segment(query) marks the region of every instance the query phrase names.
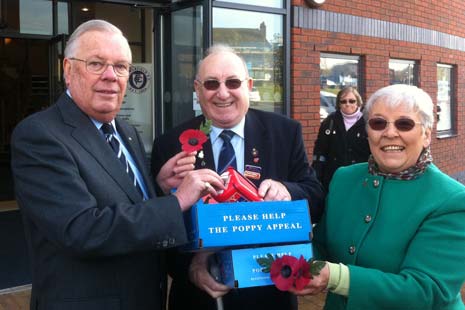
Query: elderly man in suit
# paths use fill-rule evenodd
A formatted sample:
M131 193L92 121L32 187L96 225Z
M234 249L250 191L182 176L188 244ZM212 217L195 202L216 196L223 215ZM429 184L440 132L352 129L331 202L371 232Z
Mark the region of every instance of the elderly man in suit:
M223 45L217 45L210 48L206 57L200 62L194 84L201 106L203 115L190 120L155 140L152 153L152 168L158 184L177 186L164 180L169 177L173 181L176 170L167 174L161 171L162 166L173 156L192 162L192 169L210 168L221 174L224 167L222 163L222 151L229 140L235 156L228 163L236 166L237 170L242 173L258 186L260 196L267 200L285 200L308 199L313 222L318 221L323 209L324 191L308 162L302 137L301 126L298 122L278 114L249 109L249 93L254 81L249 77L246 63L230 48ZM229 288L215 281L207 271L207 254L190 255L174 254L171 261L170 273L173 278L169 302L170 309L216 309L214 298L224 296L224 309L297 309L296 297L291 294L279 291L273 286L241 289L229 292ZM209 138L203 146L203 157L193 153L182 156L179 143L174 143L185 129L198 129L204 123L206 118L212 122ZM160 191L169 193L169 187L160 187ZM230 131L228 137L222 136L225 129ZM178 183L183 179L181 174Z
M222 181L215 173L207 169L187 171L175 194L157 198L145 160L145 154L141 139L135 129L116 117L125 93L131 62L131 51L126 39L118 28L103 20L91 20L79 26L71 36L65 51L64 68L67 90L54 105L23 120L15 129L12 140L12 164L17 198L23 217L32 263L32 284L31 309L62 310L164 309L166 278L163 255L164 249L184 243L187 239L182 215L196 200L211 189L205 187L205 182L222 187ZM168 161L161 171L185 170L176 159Z

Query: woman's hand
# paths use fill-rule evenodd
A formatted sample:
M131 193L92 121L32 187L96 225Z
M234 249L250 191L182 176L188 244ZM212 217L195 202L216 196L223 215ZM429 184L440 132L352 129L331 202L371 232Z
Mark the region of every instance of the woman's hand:
M314 275L310 282L306 285L304 289L298 291L294 288L289 289L289 291L299 296L308 295L316 295L322 292L325 292L327 288L330 274L328 264L326 264L320 272L320 274L316 276Z

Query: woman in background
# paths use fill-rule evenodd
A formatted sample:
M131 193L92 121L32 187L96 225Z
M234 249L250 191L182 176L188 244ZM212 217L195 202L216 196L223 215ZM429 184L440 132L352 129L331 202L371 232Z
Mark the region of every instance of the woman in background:
M338 169L331 182L324 216L314 230L314 243L318 258L328 261L320 274L314 277L304 290L295 293L299 295L314 294L329 289L324 309L431 309L438 310L465 309L459 292L465 281L465 187L439 170L432 162L430 147L434 118L432 101L429 95L415 86L403 85L393 85L381 89L374 93L368 101L364 112L367 123L368 139L372 155L368 162Z
M336 169L340 167L367 161L370 153L362 110L363 104L361 97L355 88L351 87L346 87L339 91L336 100L336 111L332 113L321 123L317 140L315 142L312 166L315 170L320 181L327 191L331 179Z

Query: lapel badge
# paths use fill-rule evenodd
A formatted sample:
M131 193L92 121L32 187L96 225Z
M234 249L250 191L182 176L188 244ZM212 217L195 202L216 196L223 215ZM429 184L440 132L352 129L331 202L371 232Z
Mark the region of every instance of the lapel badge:
M198 153L198 158L203 159L204 157L204 155L203 150L199 150L201 151Z
M244 176L248 178L249 179L259 180L261 176L261 167L252 165L245 165L244 174Z
M132 137L128 137L128 140L131 141L132 141Z
M259 161L259 153L257 149L256 148L252 148L252 152L253 160L254 163L258 163Z
M330 135L331 132L330 129L326 129L325 132L326 135Z

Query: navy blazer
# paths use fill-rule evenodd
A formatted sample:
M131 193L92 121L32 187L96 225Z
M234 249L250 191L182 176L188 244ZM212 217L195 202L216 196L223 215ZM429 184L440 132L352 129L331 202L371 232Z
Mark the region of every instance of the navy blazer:
M325 193L308 161L303 141L300 123L279 114L250 109L246 115L244 133L245 140L244 155L244 164L257 166L261 167L261 175L259 180L250 180L258 186L265 179L270 178L283 183L289 191L293 200L305 199L309 201L310 211L313 222L317 222L321 216L323 210ZM170 273L173 279L170 297L170 309L216 309L213 299L189 283L187 276L191 256L173 254L170 264ZM296 308L296 301L293 295L279 291L273 286L234 290L224 297L225 309L247 309L253 305L254 309L289 309ZM199 129L200 124L204 121L204 116L199 116L182 124L155 140L151 160L153 175L156 176L165 162L181 150L181 146L178 140L179 135L186 129ZM196 168L209 168L215 170L211 143L208 139L203 146L205 167L201 165L202 160L197 159ZM258 156L253 156L253 149L258 150ZM254 162L255 157L259 158L258 163Z
M154 198L144 202L105 139L86 114L82 112L69 96L63 94L55 105L24 120L15 128L12 138L12 166L17 200L23 216L27 240L32 262L32 286L31 309L101 310L106 309L164 309L166 274L162 249L187 242L180 204L174 196ZM118 131L140 170L150 197L155 196L152 178L148 170L142 141L136 130L125 122L117 119L116 124Z

